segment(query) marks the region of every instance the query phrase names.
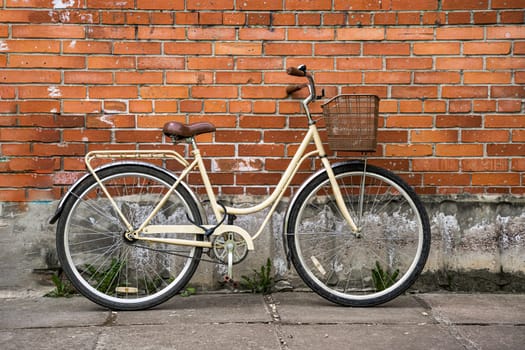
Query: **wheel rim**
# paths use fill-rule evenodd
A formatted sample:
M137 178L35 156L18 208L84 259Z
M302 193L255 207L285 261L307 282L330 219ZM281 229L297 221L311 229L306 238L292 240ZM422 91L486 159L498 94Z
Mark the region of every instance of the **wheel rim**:
M362 171L342 173L336 177L352 217L362 229L361 238L354 237L327 189L331 187L328 180L322 181L307 197L299 209L294 226L294 245L299 265L306 275L306 281L311 288L320 287L324 296L333 296L346 300L365 300L385 298L386 295L398 294L412 284L415 272L421 268L419 264L423 252L424 236L424 228L415 203L401 186L390 179L378 174L367 172L366 177L367 184L363 214L358 218L359 207L355 198L358 198ZM396 233L401 226L405 229L404 233ZM395 272L398 268L400 273L396 277ZM375 280L374 276L383 276ZM374 263L379 261L379 267Z
M194 258L198 258L200 249L168 246L161 244L149 245L145 243L129 242L124 236L125 228L117 217L108 200L100 189L98 183L94 182L79 194L68 215L64 231L64 254L79 289L110 303L132 304L147 303L170 296L186 283L180 284L193 268ZM170 186L167 181L152 175L134 172L108 176L102 179L122 211L133 226L137 227ZM183 219L186 223L185 214L194 215L176 190L168 202L152 220L151 224L172 224Z

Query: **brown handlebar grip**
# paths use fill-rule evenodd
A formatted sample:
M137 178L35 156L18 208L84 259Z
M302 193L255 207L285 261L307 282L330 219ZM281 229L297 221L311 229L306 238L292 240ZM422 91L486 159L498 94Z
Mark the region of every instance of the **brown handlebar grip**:
M302 84L298 85L289 85L286 89L287 96L288 95L290 95L295 92L302 89L308 85L306 84Z
M305 72L294 67L289 67L287 70L287 74L290 75L294 76L303 77L306 75Z

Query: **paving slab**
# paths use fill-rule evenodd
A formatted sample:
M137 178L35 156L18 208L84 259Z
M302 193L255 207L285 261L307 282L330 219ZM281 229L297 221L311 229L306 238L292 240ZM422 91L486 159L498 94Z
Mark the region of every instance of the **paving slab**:
M462 324L511 324L509 325L525 324L525 294L461 294L445 293L443 294L421 294L420 298L426 302L432 309L434 316L439 320L445 323Z
M227 323L232 322L239 323L243 322L248 323L259 323L272 321L271 315L268 311L262 295L242 293L244 294L218 294L196 295L188 297L175 296L167 302L151 310L136 312L117 312L115 319L114 324L121 325L160 324L201 323Z
M280 348L280 343L272 325L268 324L250 324L234 323L222 324L212 323L198 324L194 323L188 324L183 323L178 325L170 325L156 326L152 325L140 326L114 327L105 328L97 342L97 349L117 349L133 347L135 349L150 349L154 350L165 349L179 349L183 350L194 349L206 350L229 349L247 350L256 349L268 349L275 350ZM123 348L123 344L129 345Z
M91 327L61 328L40 328L18 329L0 330L0 347L4 350L24 350L28 349L41 350L59 350L63 349L90 350L96 349L97 341L102 328Z
M61 298L32 298L0 299L0 308L2 317L0 317L0 329L35 328L41 328L43 327L52 328L82 326L103 325L106 321L108 317L108 311L99 307L83 297Z
M444 330L434 325L389 325L375 324L363 325L340 324L336 325L285 325L281 328L286 335L285 340L289 349L323 349L338 350L359 349L374 350L378 349L429 350L464 350L463 346L453 337Z
M467 347L475 349L486 349L509 350L516 350L525 349L525 326L500 325L494 326L477 326L459 326L456 330L464 339L468 339Z
M436 321L431 318L427 309L415 298L411 296L401 296L390 302L376 307L368 308L358 308L344 307L337 305L325 300L313 293L279 293L273 294L281 319L282 323L326 324L340 323L361 324L373 324L377 323L388 324L396 324L403 323L410 324L433 323Z

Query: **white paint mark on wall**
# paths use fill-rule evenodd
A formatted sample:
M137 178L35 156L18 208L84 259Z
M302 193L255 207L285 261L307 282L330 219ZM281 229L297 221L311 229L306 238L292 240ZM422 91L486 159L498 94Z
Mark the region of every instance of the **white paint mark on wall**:
M75 4L75 0L53 0L52 2L54 10L55 9L64 9L69 7L73 7Z
M54 86L49 86L47 90L48 90L48 93L49 97L53 98L57 98L62 96L61 92L59 88L60 87Z
M112 117L108 115L104 115L99 118L101 122L105 123L114 127L114 123L108 118L110 118Z
M5 41L1 41L0 39L0 51L8 51L9 49L7 43Z

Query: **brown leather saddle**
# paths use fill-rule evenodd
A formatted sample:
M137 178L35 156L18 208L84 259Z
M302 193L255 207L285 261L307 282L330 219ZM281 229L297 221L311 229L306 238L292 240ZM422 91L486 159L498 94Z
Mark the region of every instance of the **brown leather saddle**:
M175 140L179 140L187 138L191 138L198 135L215 131L216 129L214 125L208 122L202 122L189 124L185 124L178 122L172 121L165 124L163 128L163 133L167 136L171 137Z

